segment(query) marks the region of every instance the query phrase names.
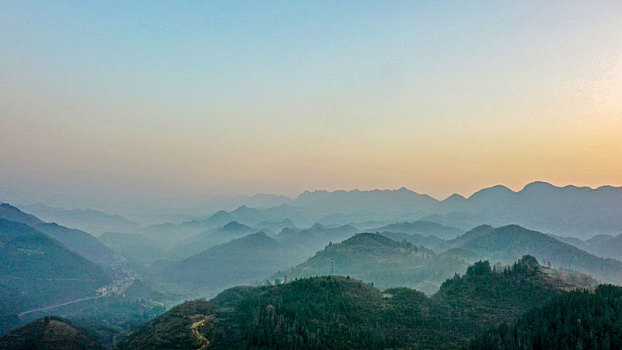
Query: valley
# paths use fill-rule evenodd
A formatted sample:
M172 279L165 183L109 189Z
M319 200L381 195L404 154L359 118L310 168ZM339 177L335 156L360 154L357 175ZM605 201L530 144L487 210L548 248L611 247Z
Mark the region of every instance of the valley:
M241 207L185 222L143 226L129 225L125 232L107 232L96 238L85 232L46 222L12 205L3 204L0 211L0 229L4 269L0 279L6 307L0 316L4 333L50 316L61 317L89 330L103 348L162 349L172 346L182 349L205 349L263 347L292 347L377 348L406 347L458 349L469 345L474 336L505 323L515 322L522 314L572 290L595 290L600 283L622 283L622 263L603 248L617 237L603 234L587 240L539 232L514 224L495 227L485 224L465 230L433 222L423 211L410 221L403 214L350 221L356 217L348 214L318 216L317 207L292 207L290 203L268 208ZM156 343L143 337L154 337L147 325L172 317L169 321L186 330L164 341L159 334ZM205 305L187 300L210 300ZM394 194L408 197L403 190ZM372 331L372 325L383 331Z

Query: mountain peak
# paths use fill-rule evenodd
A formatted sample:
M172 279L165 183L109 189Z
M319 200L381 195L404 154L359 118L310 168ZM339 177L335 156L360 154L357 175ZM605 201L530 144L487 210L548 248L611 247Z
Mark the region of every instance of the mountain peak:
M492 197L503 196L507 195L516 194L511 189L503 185L497 185L482 189L476 192L469 197L470 200L487 197L485 198Z
M18 328L0 338L0 348L25 349L35 348L42 349L58 349L59 344L63 344L62 349L104 349L98 342L94 333L88 330L77 326L67 319L55 316L46 316Z
M518 192L537 191L542 191L546 190L559 189L559 187L553 185L547 182L541 181L534 181L524 186L522 190Z
M250 229L250 227L246 225L240 223L236 221L232 221L223 226L223 229L229 231L237 231L241 230Z
M263 231L252 233L240 238L234 240L224 245L245 245L250 244L258 246L266 245L266 244L270 245L274 245L279 246L278 242L269 236Z
M450 203L461 202L466 201L466 198L463 196L457 193L454 193L440 202L445 203Z
M359 233L347 239L341 243L346 246L370 242L373 242L388 246L393 245L398 245L399 243L387 237L377 233Z
M311 230L325 230L326 228L325 226L319 223L317 223L313 225L310 229Z

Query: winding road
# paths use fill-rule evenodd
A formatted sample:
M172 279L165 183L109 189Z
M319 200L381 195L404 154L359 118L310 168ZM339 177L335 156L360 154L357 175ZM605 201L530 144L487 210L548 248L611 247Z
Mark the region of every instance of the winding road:
M197 339L203 343L203 345L196 350L203 350L207 349L210 343L208 339L206 338L199 332L198 327L199 327L205 323L206 321L210 320L210 316L205 316L202 320L192 323L191 328L192 333Z
M97 296L82 298L74 300L59 304L49 306L25 311L17 315L20 317L20 318L28 314L37 312L41 311L45 311L53 309L64 306L73 304L84 301L96 299L104 297L104 295L99 295L101 296Z

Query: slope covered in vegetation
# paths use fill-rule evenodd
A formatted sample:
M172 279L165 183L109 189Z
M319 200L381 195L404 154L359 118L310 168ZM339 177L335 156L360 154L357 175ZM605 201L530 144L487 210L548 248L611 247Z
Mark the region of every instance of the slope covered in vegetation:
M0 349L23 350L41 349L52 350L99 350L104 348L99 343L95 334L84 328L77 326L70 321L57 316L46 316L16 329L0 338Z
M488 262L480 262L470 267L465 275L446 281L438 293L430 298L415 290L404 288L378 289L370 285L348 277L327 276L295 280L289 283L270 286L233 288L222 293L210 302L200 301L188 302L173 309L128 336L120 345L119 349L196 349L201 347L212 349L250 348L255 349L367 349L402 348L455 349L466 345L471 337L503 322L511 322L528 309L539 306L565 292L559 286L563 284L553 275L544 272L533 258L527 257L502 272L493 271Z
M622 349L622 288L609 285L600 285L595 292L585 291L573 291L556 298L543 306L530 311L522 316L509 327L505 322L497 328L486 332L480 337L471 342L469 349L474 350L515 350L524 349L545 350L586 349L603 350Z

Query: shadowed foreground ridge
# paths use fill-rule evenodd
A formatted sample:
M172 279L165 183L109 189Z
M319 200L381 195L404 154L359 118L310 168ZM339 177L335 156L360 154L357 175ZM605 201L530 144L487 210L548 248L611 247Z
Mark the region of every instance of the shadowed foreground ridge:
M537 308L526 313L510 326L505 323L495 329L490 330L471 342L469 350L489 350L532 349L536 350L595 349L603 350L622 349L622 288L610 285L600 285L594 293L587 291L572 291L557 298L541 307Z
M472 336L504 322L511 322L531 308L540 306L565 291L559 287L569 287L550 274L545 273L533 258L527 257L502 272L494 272L487 261L473 264L464 276L456 277L445 282L438 293L430 298L415 290L407 288L378 289L370 285L348 277L328 276L301 279L285 284L261 287L238 287L229 289L210 301L191 301L178 306L129 335L119 345L119 349L229 349L234 348L267 349L345 349L362 348L367 349L400 348L455 349L466 345Z
M104 348L98 342L95 335L83 328L76 326L70 321L60 317L54 316L46 316L16 329L0 338L0 349L25 350L37 349L54 350L99 350Z

